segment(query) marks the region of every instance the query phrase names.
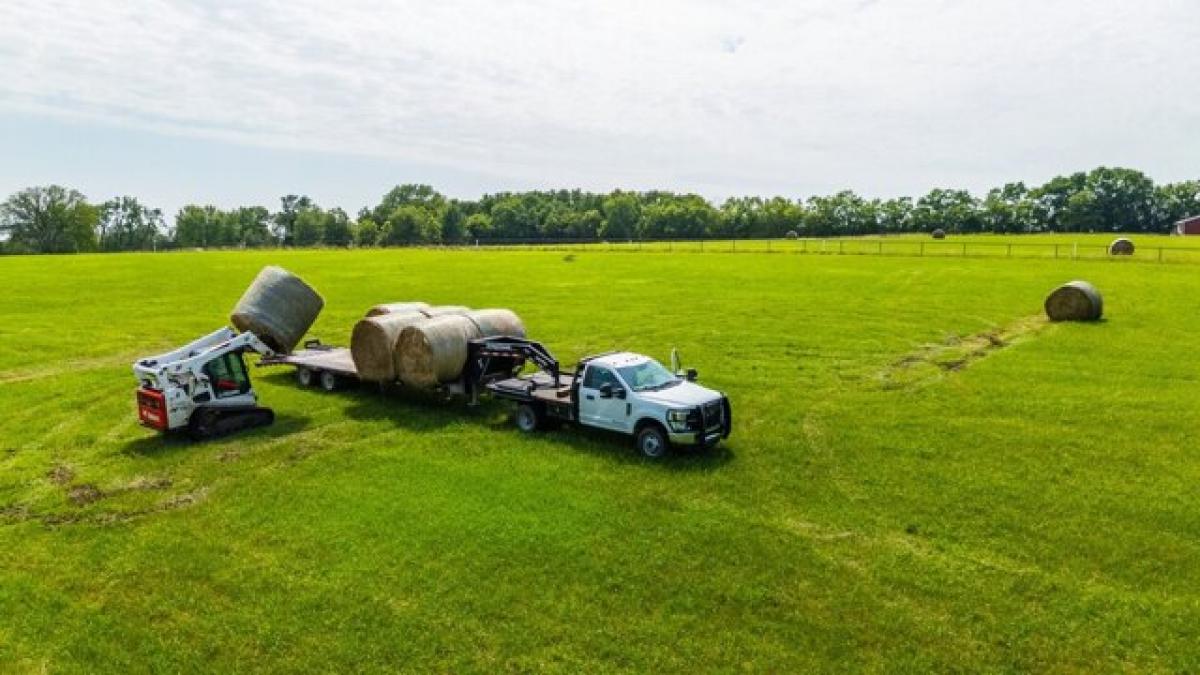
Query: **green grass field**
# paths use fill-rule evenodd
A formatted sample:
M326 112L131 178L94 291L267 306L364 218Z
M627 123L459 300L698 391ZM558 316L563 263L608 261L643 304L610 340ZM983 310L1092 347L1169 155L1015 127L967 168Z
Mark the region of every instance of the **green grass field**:
M759 671L1195 671L1200 669L1200 410L1194 340L1200 329L1200 266L1093 261L884 256L612 254L581 252L382 251L236 252L0 259L0 611L0 670L22 672L172 671ZM255 370L260 397L278 413L275 426L205 444L162 439L136 425L130 362L214 330L262 264L282 264L320 289L328 304L312 333L342 343L367 305L396 300L511 307L562 360L621 347L667 358L671 347L734 402L735 430L727 445L658 462L644 461L621 439L569 430L522 437L499 402L473 409L424 397L299 390L285 370ZM1088 278L1105 293L1107 320L1094 324L1048 325L1039 318L1043 298L1056 284Z

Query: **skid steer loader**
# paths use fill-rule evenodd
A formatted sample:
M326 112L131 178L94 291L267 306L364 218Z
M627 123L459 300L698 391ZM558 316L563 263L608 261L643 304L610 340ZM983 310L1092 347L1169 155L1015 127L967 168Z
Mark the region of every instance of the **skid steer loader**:
M139 384L136 394L139 420L142 425L162 432L185 431L194 438L203 439L224 435L239 430L268 425L275 420L270 408L259 407L242 354L248 350L267 356L274 356L276 352L251 332L240 333L225 327L171 352L139 360L132 365Z

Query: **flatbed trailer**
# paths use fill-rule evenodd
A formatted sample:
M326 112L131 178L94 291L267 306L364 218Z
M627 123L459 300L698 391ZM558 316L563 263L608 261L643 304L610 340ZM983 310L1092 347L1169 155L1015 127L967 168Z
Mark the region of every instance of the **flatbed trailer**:
M460 377L454 381L440 384L435 390L448 394L469 396L471 404L478 403L478 395L487 389L496 380L513 380L531 357L541 367L557 369L557 363L545 348L539 343L522 338L502 336L474 340L470 343L468 360ZM318 385L326 391L334 391L350 383L362 382L349 348L324 344L317 340L308 340L302 349L291 353L266 356L259 361L258 367L285 365L294 367L298 384L302 386ZM398 382L373 383L381 385L404 385Z

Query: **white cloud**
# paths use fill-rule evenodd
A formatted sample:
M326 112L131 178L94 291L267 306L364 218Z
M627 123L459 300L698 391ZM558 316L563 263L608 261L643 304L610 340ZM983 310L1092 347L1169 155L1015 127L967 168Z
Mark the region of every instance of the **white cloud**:
M711 194L754 192L806 193L850 186L869 193L918 192L940 182L974 187L1106 163L1132 163L1163 179L1192 168L1199 149L1200 100L1191 94L1200 62L1200 6L1193 1L971 0L748 2L701 1L572 3L531 0L509 3L450 0L436 3L296 0L215 1L149 0L9 0L0 6L0 108L82 117L171 133L219 138L247 144L383 156L487 173L530 185L693 189Z

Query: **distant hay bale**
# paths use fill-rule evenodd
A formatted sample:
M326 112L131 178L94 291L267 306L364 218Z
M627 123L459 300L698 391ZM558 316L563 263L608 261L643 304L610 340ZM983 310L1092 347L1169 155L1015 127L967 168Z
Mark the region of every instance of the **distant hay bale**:
M1057 288L1046 298L1044 307L1047 315L1051 321L1094 321L1100 319L1103 313L1103 300L1099 291L1091 284L1085 281L1072 281Z
M351 354L357 373L362 380L376 382L391 382L397 380L397 344L400 333L409 326L429 320L417 311L404 314L384 314L365 318L357 322L352 331L350 344Z
M290 352L301 340L315 321L323 308L324 302L320 295L300 278L277 266L267 266L262 269L238 301L230 315L230 321L240 331L253 333L274 350L283 353Z
M785 238L787 239L794 240L799 238L798 234L795 230L791 230L786 233Z
M932 231L931 236L935 239L941 240L946 238L946 234L945 230L939 228Z
M443 305L445 306L434 306L419 310L421 313L430 318L449 315L464 315L471 311L470 307L462 306Z
M1118 238L1111 243L1109 249L1109 254L1114 256L1121 255L1133 255L1135 251L1135 245L1129 238Z
M505 309L485 309L470 312L466 316L475 323L482 337L506 336L522 338L526 336L525 328L519 317L512 311Z
M480 338L482 334L477 324L465 315L450 314L432 318L404 328L398 337L396 349L399 355L397 363L398 377L404 384L414 387L429 387L452 381L460 376L468 357L468 344L470 340Z
M416 301L411 302L406 302L386 303L374 305L367 311L366 316L370 317L388 314L406 314L416 312L427 309L430 307L427 303Z

